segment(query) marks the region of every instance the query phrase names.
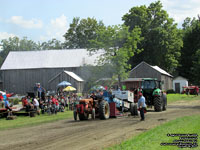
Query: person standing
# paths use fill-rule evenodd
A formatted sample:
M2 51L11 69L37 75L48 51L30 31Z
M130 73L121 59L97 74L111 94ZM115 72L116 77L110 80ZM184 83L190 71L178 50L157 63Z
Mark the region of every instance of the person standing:
M41 86L38 82L37 89L37 94L38 98L44 100L45 98L44 99L45 94L44 96L45 89L42 87Z
M145 119L144 112L145 114L146 110L145 98L142 93L139 93L138 107L139 111L140 111L141 121L144 121Z

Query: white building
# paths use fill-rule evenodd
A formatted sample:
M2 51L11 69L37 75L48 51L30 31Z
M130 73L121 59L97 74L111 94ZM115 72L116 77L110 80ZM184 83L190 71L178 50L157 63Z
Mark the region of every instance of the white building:
M177 93L182 93L183 89L183 86L188 86L188 80L186 78L179 76L173 79L173 90Z

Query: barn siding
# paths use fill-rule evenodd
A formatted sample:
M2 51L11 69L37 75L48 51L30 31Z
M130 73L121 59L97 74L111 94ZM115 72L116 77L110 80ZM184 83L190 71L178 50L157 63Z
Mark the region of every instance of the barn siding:
M12 92L20 94L26 94L26 92L34 91L33 90L35 83L41 83L41 84L44 88L48 90L52 88L50 87L48 81L59 73L63 71L64 70L71 71L80 76L80 68L45 68L43 69L29 69L11 70L2 70L3 74L3 89L9 92ZM59 83L57 80L54 84ZM61 82L61 78L59 81ZM73 83L74 84L75 84L74 80ZM54 86L55 88L55 85Z
M165 83L162 85L162 89L166 91L167 90L172 89L173 85L173 81L171 77L164 75L161 76L161 81Z

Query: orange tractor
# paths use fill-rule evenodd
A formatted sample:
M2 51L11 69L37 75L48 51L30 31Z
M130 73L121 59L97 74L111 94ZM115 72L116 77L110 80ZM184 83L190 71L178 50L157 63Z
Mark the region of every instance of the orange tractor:
M74 109L74 120L77 120L77 115L79 118L79 120L87 120L89 118L89 114L91 114L92 119L96 119L94 118L99 117L101 119L108 119L110 116L110 107L108 102L102 99L102 97L95 97L97 98L81 99L78 105L77 103Z

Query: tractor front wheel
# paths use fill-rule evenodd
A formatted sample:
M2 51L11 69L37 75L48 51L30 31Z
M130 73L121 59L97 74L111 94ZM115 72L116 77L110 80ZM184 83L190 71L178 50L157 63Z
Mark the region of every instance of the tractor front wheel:
M99 108L99 115L100 119L104 119L104 120L109 118L110 116L110 109L109 105L107 101L102 100L100 103Z
M89 114L85 112L83 114L79 114L79 119L80 121L84 120L88 120Z

